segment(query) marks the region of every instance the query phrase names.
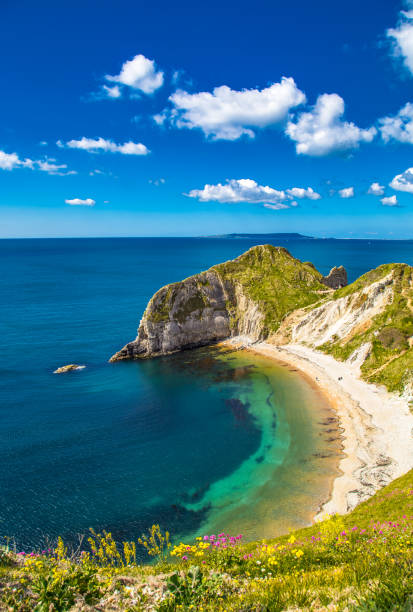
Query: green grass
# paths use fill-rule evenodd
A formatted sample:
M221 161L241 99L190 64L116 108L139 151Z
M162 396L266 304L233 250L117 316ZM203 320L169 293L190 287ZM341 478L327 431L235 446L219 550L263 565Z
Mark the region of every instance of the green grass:
M413 609L413 470L386 487L347 515L331 517L322 522L276 539L243 544L240 540L221 542L221 547L213 547L202 539L169 548L168 540L156 526L147 537L147 550L155 560L153 564L137 563L134 557L134 547L129 543L125 549L115 546L110 534L94 535L91 552L71 557L60 540L53 554L22 558L6 552L0 558L0 610L18 610L22 612L37 610L68 610L76 604L76 610L117 610L171 612L177 610L259 612L273 612L287 610L406 612Z
M240 287L245 295L257 304L264 317L262 335L264 337L276 332L283 318L292 311L320 301L320 291L325 292L326 288L320 281L321 275L311 264L302 262L291 256L285 248L268 245L261 245L251 249L236 259L215 266L211 269L217 272L229 290L231 298L229 307L234 323L239 320L243 313L238 310L235 293L230 290L234 285Z

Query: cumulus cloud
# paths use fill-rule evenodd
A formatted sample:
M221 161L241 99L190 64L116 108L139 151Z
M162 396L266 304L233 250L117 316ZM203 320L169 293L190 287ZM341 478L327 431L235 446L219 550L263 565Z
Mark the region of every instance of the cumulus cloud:
M345 188L342 189L338 191L340 197L346 199L354 197L354 188L352 185L351 187Z
M381 136L385 142L392 140L398 141L404 143L413 144L413 104L409 103L402 107L396 115L382 118L379 121Z
M6 170L11 170L22 165L22 161L21 161L16 153L9 154L3 151L0 151L0 168Z
M383 206L398 206L398 203L396 195L392 195L394 196L385 197L381 198L381 202Z
M316 199L322 197L310 188L305 189L301 188L293 188L286 190L278 190L268 186L259 185L257 182L251 179L232 179L223 184L219 183L215 185L206 184L203 189L195 189L186 194L188 197L195 198L202 202L208 202L212 201L224 203L239 203L243 202L254 203L262 203L265 207L278 210L288 208L291 206L298 206L293 197ZM318 198L314 197L317 194Z
M306 198L313 200L316 200L321 199L321 195L313 190L310 186L307 189L295 187L293 188L285 190L288 194L295 198L301 199Z
M96 204L95 200L94 200L90 198L82 199L78 198L74 198L72 199L67 199L66 198L65 203L69 205L89 206L93 206Z
M379 196L383 195L384 193L384 186L382 186L377 182L373 182L370 186L367 193L372 195Z
M407 11L401 11L398 25L394 28L388 29L386 33L388 38L392 39L393 47L393 52L396 57L401 57L406 68L413 74L413 13L412 9Z
M119 84L115 90L115 87L106 87L107 94L111 97L120 97L121 94L119 86L126 86L146 94L152 94L163 85L164 79L164 73L156 68L155 62L147 58L142 54L138 54L132 59L125 62L122 66L120 73L117 75L106 75L105 80Z
M274 189L268 186L263 186L251 179L228 179L225 184L219 183L215 185L206 184L202 190L195 189L190 191L188 197L196 198L202 202L215 201L223 203L237 203L241 202L258 203L270 203L279 205L283 202L288 200L289 198L285 191ZM282 208L288 207L283 204Z
M261 128L279 123L286 119L289 111L293 108L305 102L306 98L304 93L298 89L293 79L284 77L281 81L261 90L257 89L247 89L236 91L225 85L214 88L212 92L200 92L192 94L182 90L177 91L171 95L169 99L173 106L172 110L166 110L153 117L156 123L163 124L166 118L170 119L171 123L178 128L201 129L206 136L216 140L235 140L244 135L253 138L255 134L254 129Z
M105 139L101 137L95 139L83 137L81 139L68 141L65 146L61 141L57 141L57 145L61 147L68 146L66 147L84 150L90 152L117 152L126 155L146 155L151 152L143 143L135 143L131 141L121 144L117 144L110 140Z
M407 168L404 172L400 174L395 176L390 183L390 187L396 190L411 193L413 193L413 168Z
M296 120L289 120L286 129L286 135L296 143L296 153L314 156L321 156L352 149L358 148L360 143L372 141L377 132L376 128L362 129L351 122L343 121L342 117L345 109L344 101L338 94L324 94L319 96L313 109L309 112L302 112Z
M28 158L23 160L15 153L10 154L0 150L0 169L12 171L17 168L28 168L32 170L37 170L45 172L52 175L64 175L77 174L72 170L68 170L67 164L56 164L56 159L32 160Z

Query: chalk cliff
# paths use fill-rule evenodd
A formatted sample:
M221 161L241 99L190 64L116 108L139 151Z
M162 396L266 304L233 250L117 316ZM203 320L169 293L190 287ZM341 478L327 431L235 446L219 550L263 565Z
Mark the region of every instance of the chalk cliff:
M205 345L236 335L247 335L254 340L265 338L277 330L283 317L292 310L318 301L327 290L321 282L322 276L311 264L303 263L291 256L285 248L261 245L252 248L236 259L213 267L209 270L161 288L149 302L139 326L137 338L129 343L112 357L110 361L158 356L189 348Z

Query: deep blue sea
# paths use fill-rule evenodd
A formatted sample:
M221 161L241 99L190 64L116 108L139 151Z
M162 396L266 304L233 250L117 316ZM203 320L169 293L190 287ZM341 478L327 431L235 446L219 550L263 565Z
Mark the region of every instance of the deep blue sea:
M237 516L251 536L259 534L253 520L253 504L260 498L261 509L269 520L289 509L286 500L298 495L291 485L290 497L280 487L296 469L311 471L304 455L291 464L291 452L314 454L314 447L297 444L301 430L311 425L305 407L307 390L296 390L293 373L284 373L248 355L222 355L209 349L143 362L108 364L109 356L133 338L147 302L157 288L237 256L262 240L230 239L121 239L49 239L0 241L0 321L1 339L0 366L0 534L14 537L19 547L36 547L60 534L70 541L90 527L111 530L117 538L136 538L155 521L181 536L218 526L218 519L234 523ZM413 241L309 240L277 240L272 243L287 247L296 258L312 261L323 274L334 265L345 265L351 281L369 269L390 261L413 264ZM57 367L73 362L86 365L85 369L63 375L52 374ZM316 470L330 474L331 466ZM315 395L309 402L319 404Z

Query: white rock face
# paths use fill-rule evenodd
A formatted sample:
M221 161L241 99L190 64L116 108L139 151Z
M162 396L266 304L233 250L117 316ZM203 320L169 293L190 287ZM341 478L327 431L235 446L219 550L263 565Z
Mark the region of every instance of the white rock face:
M387 304L391 303L393 296L393 273L354 294L327 302L321 306L303 314L303 318L291 329L291 338L293 343L305 343L316 347L334 339L342 339L349 335L358 327L366 323L373 317L383 311Z
M244 294L241 287L228 282L224 283L220 276L212 269L204 273L190 277L181 282L166 286L159 290L149 302L139 326L137 338L128 344L112 357L110 361L151 357L211 344L239 334L245 335L254 340L259 339L262 331L263 316L258 305Z
M235 290L236 301L238 306L238 311L243 314L237 322L236 330L234 328L232 335L248 336L251 342L259 340L262 332L263 315L259 308L259 306L245 295L240 287L236 285Z

